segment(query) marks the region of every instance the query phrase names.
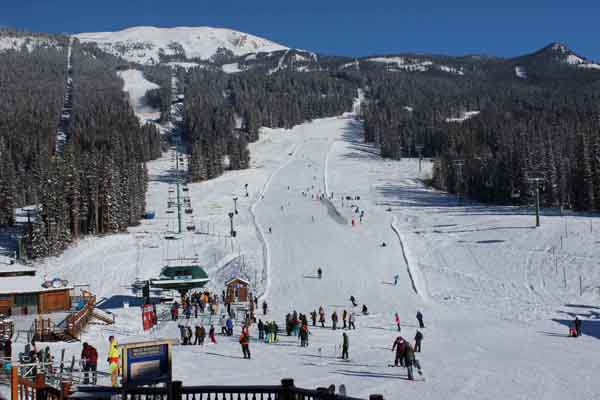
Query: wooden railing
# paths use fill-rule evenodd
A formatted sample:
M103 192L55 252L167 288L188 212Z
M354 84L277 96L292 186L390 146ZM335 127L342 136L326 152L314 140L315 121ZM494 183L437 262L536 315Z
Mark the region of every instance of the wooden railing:
M99 400L108 398L112 396L120 395L122 400L365 400L332 393L326 388L320 388L313 390L295 387L293 379L283 379L280 385L226 386L197 386L183 387L181 382L175 381L163 387L114 388L110 387L90 387L82 386L70 397L74 399ZM371 395L368 400L383 400L382 395Z
M47 384L45 378L45 374L38 374L31 378L24 377L19 374L19 369L17 366L13 366L11 373L11 400L63 400L67 398L70 393L70 384L66 382L60 384L60 389Z
M82 295L75 298L85 301L85 305L79 310L69 315L65 321L64 327L58 326L50 319L35 318L33 327L35 341L50 341L70 339L75 339L79 338L81 332L92 317L96 303L96 297L89 292L82 290Z
M72 314L67 318L66 323L66 331L68 335L74 338L78 338L81 332L85 327L89 321L92 317L93 312L95 308L96 301L96 297L89 292L85 291L81 291L86 302L84 307L76 313Z

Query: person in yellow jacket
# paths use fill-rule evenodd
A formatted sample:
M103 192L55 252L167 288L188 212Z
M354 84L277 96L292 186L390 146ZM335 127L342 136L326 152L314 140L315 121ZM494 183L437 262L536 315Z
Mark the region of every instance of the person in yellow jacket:
M117 341L114 336L109 336L109 347L108 358L107 360L109 364L109 368L111 375L111 382L113 387L118 386L118 379L120 367L120 351L118 347Z

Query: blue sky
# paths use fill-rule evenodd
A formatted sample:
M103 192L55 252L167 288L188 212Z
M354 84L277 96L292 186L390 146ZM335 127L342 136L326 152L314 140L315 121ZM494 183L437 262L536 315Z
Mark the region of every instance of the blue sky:
M135 25L174 26L207 26L226 27L262 36L292 47L307 49L323 53L356 56L414 51L456 55L472 53L481 53L503 56L512 56L536 50L553 41L563 42L581 55L600 61L600 1L508 0L489 2L485 0L430 0L397 1L311 0L296 1L276 0L210 0L147 1L133 0L2 0L0 7L0 25L35 31L56 32L82 32L116 30Z

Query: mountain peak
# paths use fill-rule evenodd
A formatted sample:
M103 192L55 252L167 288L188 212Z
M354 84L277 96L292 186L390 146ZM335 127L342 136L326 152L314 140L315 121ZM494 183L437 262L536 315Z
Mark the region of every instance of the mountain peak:
M205 60L210 59L223 49L232 53L237 56L257 52L269 52L288 49L287 47L266 39L249 34L225 28L201 27L182 27L164 28L149 26L137 26L114 32L79 33L74 36L83 42L94 42L105 51L121 57L127 60L144 64L154 64L160 62L161 56L175 56L183 60L195 58Z

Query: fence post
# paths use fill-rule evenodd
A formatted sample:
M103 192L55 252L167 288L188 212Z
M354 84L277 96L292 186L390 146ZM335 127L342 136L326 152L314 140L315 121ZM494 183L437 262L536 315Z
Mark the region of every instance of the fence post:
M383 396L379 394L373 394L369 396L369 400L384 400Z
M11 369L11 400L19 400L19 376L18 367L14 366Z
M68 398L70 394L71 384L70 382L62 381L60 384L60 400L63 400Z
M38 399L42 399L44 398L45 378L43 374L39 373L35 376L34 384L35 390L35 398Z
M284 400L292 400L294 399L293 392L294 384L294 380L289 378L286 378L281 380L282 391L281 395L281 399Z
M181 400L182 396L182 382L180 381L173 381L167 384L167 399L170 400Z

